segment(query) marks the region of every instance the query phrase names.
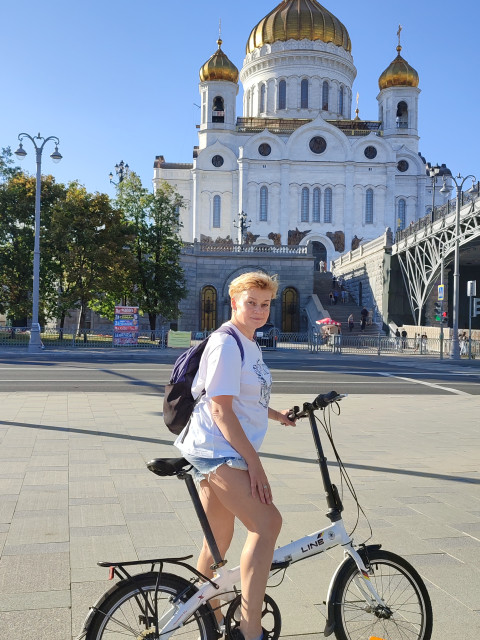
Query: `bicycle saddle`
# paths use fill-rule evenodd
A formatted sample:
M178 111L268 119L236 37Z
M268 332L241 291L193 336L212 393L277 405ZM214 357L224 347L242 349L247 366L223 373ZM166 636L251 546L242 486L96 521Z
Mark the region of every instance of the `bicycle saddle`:
M186 468L192 465L184 458L158 458L152 460L147 463L147 468L158 476L176 476Z

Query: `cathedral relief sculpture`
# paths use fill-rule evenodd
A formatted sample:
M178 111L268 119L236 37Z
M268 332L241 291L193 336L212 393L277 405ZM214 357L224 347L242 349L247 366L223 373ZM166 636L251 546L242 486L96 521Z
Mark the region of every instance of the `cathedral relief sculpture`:
M274 246L277 247L281 246L281 234L279 233L270 232L268 235L268 238L273 241Z
M355 235L352 240L351 247L351 249L352 251L358 248L363 239L364 238L359 238Z
M222 246L229 245L229 246L234 244L233 240L228 234L226 238L217 237L214 241L210 236L202 234L200 236L200 242L205 244L209 244Z
M343 231L339 230L333 232L327 232L326 235L332 242L336 251L339 252L344 252L345 248L345 235Z
M289 246L298 245L304 237L308 235L311 231L312 230L301 231L297 228L294 230L289 230L288 233L288 244Z

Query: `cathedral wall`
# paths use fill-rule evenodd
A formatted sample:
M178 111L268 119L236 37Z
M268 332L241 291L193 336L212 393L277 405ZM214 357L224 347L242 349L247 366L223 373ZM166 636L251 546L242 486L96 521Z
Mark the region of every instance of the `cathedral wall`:
M188 295L179 305L181 316L178 322L178 330L193 331L201 331L201 293L204 286L213 286L217 293L217 326L229 319L231 313L228 295L228 285L236 276L248 271L262 270L272 275L277 274L280 284L277 298L272 304L270 319L278 329L282 327L282 314L281 293L287 287L294 287L299 294L300 308L301 330L306 330L306 317L305 308L313 292L314 259L311 254L284 256L280 258L273 253L258 254L226 252L202 253L198 245L182 252L181 261L188 283Z

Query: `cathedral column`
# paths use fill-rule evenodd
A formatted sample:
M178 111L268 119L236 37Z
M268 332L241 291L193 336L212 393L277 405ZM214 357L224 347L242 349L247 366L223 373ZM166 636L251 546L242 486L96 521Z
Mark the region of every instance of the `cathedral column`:
M192 174L192 179L193 183L192 192L192 237L190 241L200 240L199 233L199 222L200 206L198 190L197 177L197 171L193 169Z
M356 232L355 227L354 189L354 166L350 163L345 165L345 186L343 208L343 225L345 236L345 252L350 251L352 240Z
M281 192L279 212L278 226L281 237L281 245L288 245L288 235L290 220L290 212L289 208L290 198L290 166L286 163L281 163L281 178L280 182L281 186Z
M385 199L384 228L389 227L395 232L398 226L397 217L395 197L395 176L396 166L387 166L386 192Z

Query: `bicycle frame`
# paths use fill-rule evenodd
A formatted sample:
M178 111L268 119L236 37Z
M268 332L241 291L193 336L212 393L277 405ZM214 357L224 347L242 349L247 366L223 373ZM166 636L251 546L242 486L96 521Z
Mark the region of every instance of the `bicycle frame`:
M276 549L273 558L271 575L280 569L285 568L294 563L322 553L339 545L343 546L345 551L344 561L340 565L331 580L327 598L327 605L330 601L336 576L349 557L356 563L362 580L358 585L366 600L375 601L381 608L386 606L371 583L367 566L354 546L353 540L346 531L341 515L343 508L336 486L332 484L314 414L315 406L310 403L304 403L302 414L308 416L315 444L329 511L326 515L333 524ZM177 610L172 616L169 610L159 622L161 636L168 639L172 632L179 627L205 602L232 591L235 585L240 585L240 566L225 570L224 561L220 557L209 525L190 476L188 475L187 485L215 561L215 574L213 580L202 584L194 595L184 603L176 603Z

